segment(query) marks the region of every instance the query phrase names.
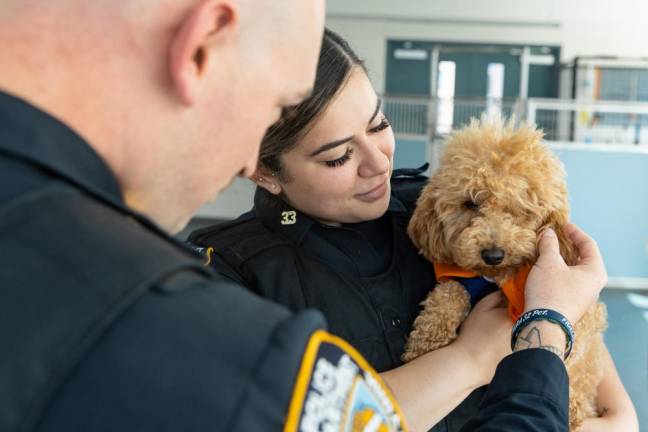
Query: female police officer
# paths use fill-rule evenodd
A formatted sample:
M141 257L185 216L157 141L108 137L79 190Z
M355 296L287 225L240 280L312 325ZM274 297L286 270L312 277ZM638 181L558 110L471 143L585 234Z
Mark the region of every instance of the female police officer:
M341 37L326 30L313 95L304 102L286 111L282 119L267 132L261 147L261 164L253 179L258 185L254 210L231 223L204 229L192 234L189 240L200 247L216 250L211 262L216 269L247 286L255 292L296 310L315 308L323 311L332 332L351 342L381 374L394 391L415 430L425 430L438 423L436 430L458 430L476 411L484 390L472 391L489 382L496 365L510 350L508 346L509 322L494 307L498 300L492 297L476 308L464 325L461 335L455 343L403 366L400 360L405 340L423 298L436 283L432 268L417 252L408 239L405 231L412 207L425 180L417 170L392 173L394 137L362 62ZM465 399L463 403L440 423L441 419Z

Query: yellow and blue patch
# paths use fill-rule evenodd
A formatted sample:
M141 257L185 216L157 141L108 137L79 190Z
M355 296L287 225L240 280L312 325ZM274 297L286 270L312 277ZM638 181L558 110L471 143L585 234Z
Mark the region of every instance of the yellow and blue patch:
M378 375L358 352L342 339L322 331L316 331L307 346L294 390L284 431L289 432L318 432L322 431L357 432L363 431L392 432L407 430L402 413L390 392Z
M191 243L187 242L186 245L195 253L197 257L203 260L204 266L210 266L213 260L214 251L213 247L204 247L195 245Z

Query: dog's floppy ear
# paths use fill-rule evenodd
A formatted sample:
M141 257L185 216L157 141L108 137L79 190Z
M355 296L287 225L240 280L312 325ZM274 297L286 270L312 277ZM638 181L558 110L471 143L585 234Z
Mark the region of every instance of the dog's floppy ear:
M428 183L428 185L423 189L417 202L417 206L409 223L407 231L410 238L421 254L425 256L429 261L447 263L451 263L451 258L447 252L446 244L443 238L443 225L439 218L434 206L433 189L432 183Z
M579 256L577 249L569 237L564 232L564 228L568 221L567 210L555 210L546 218L540 232L541 232L548 228L552 228L556 232L559 242L560 252L567 265L577 265Z

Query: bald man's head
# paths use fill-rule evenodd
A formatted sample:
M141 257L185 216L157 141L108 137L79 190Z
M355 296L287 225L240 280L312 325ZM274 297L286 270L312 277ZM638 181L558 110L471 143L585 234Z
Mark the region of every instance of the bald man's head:
M0 0L0 88L21 96L51 113L77 130L108 163L117 176L128 204L145 213L172 232L180 229L199 206L212 199L240 172L251 173L256 166L259 143L267 127L277 119L282 108L299 102L313 85L324 22L324 0L44 0L38 1Z

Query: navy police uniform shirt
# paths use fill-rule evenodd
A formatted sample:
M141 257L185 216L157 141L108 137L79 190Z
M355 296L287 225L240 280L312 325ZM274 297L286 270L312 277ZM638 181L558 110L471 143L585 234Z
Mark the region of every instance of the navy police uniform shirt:
M405 429L395 401L370 367L349 345L321 330L325 325L320 313L308 311L293 315L287 309L260 298L208 270L184 246L162 232L149 219L125 207L117 181L100 157L74 132L49 115L12 96L0 92L0 353L0 431L27 431L298 431L317 431L325 424L340 431L348 425L376 425L394 431Z

